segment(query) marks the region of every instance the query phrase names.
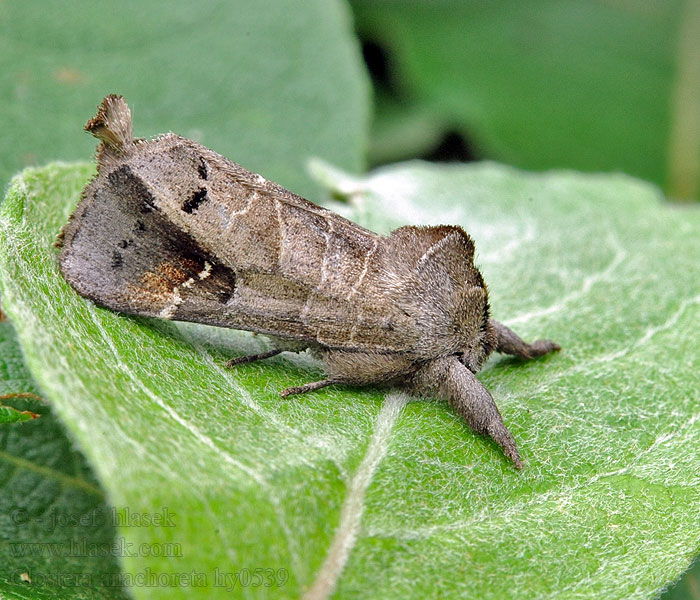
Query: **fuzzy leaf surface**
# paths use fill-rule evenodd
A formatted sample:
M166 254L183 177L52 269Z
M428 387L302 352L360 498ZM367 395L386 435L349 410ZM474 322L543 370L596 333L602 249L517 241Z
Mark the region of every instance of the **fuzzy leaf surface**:
M15 418L26 411L41 415L27 422L0 422L0 566L0 597L14 600L94 598L98 600L122 600L127 597L120 581L120 569L116 556L106 552L118 546L110 508L84 457L69 439L54 413L39 397L37 388L24 364L21 350L10 322L0 322L0 394L14 396L6 403L11 403Z
M489 440L472 434L447 406L431 400L411 401L399 393L333 388L281 401L279 389L319 378L317 367L306 358L289 355L227 371L222 364L231 356L265 348L265 341L245 333L120 316L77 297L59 275L52 241L74 206L92 169L89 165L52 165L15 178L0 215L0 289L7 314L15 324L32 373L87 456L120 513L153 514L168 509L175 526L122 527L117 534L136 544L181 543L181 556L123 557L124 575L136 576L149 569L174 584L177 574L192 573L209 587L131 587L136 598L228 597L222 582L230 581L234 598L342 598L462 598L650 598L684 571L700 547L696 517L700 510L700 354L697 349L700 302L700 210L665 206L655 188L624 176L589 176L567 172L533 175L492 164L445 167L410 162L357 179L318 165L315 174L354 205L344 211L363 225L384 232L406 223L463 225L476 240L477 258L490 289L492 314L528 339L548 337L563 345L562 353L525 364L495 356L479 377L492 392L525 460L525 470L517 473ZM240 584L242 570L262 569L260 584Z

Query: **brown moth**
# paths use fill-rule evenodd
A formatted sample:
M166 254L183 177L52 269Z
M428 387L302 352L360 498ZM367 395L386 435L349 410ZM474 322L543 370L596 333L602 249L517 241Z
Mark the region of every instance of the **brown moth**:
M133 139L130 109L122 97L110 94L84 128L102 141L98 148L98 173L85 189L81 201L59 238L61 271L72 287L81 295L105 307L125 313L242 329L272 336L273 351L232 359L228 366L270 357L285 351L312 350L323 362L327 378L281 391L282 396L304 393L334 384L398 386L415 395L444 397L476 432L490 435L519 469L522 465L516 446L489 392L474 376L493 350L530 360L560 347L547 339L528 344L507 327L490 318L486 286L474 262L474 244L464 230L457 226L401 227L385 237L369 231L274 184L193 141L168 132L151 140Z

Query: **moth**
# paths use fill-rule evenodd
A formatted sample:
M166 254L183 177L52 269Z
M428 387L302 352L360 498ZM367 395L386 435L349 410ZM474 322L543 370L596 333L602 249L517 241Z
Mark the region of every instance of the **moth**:
M305 393L335 384L397 386L414 395L445 398L474 431L492 437L519 469L523 466L514 439L504 424L494 400L475 375L493 350L529 360L560 348L548 339L528 344L506 326L490 318L487 288L474 262L474 243L460 226L404 226L383 237L294 194L193 141L169 132L150 140L133 138L131 112L122 96L105 97L95 115L84 128L99 139L96 175L85 188L78 206L59 236L59 267L67 281L81 295L102 306L124 313L247 330L270 336L273 350L230 360L230 367L292 351L310 350L323 362L326 378L282 391L281 396Z

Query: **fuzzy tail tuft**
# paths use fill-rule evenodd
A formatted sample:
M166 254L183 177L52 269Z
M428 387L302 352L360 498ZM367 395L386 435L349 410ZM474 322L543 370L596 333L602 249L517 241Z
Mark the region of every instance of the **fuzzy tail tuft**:
M89 120L83 128L102 141L108 149L118 154L125 154L133 145L131 113L129 108L123 97L115 94L111 94L105 97L98 109L96 116Z

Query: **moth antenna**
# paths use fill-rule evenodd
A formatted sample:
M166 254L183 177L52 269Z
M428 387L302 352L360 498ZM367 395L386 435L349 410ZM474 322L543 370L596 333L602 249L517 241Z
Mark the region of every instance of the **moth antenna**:
M100 152L100 156L103 150L118 155L122 155L128 152L133 145L131 112L126 102L122 96L114 94L110 94L103 99L95 116L86 123L84 129L102 141L104 146Z

